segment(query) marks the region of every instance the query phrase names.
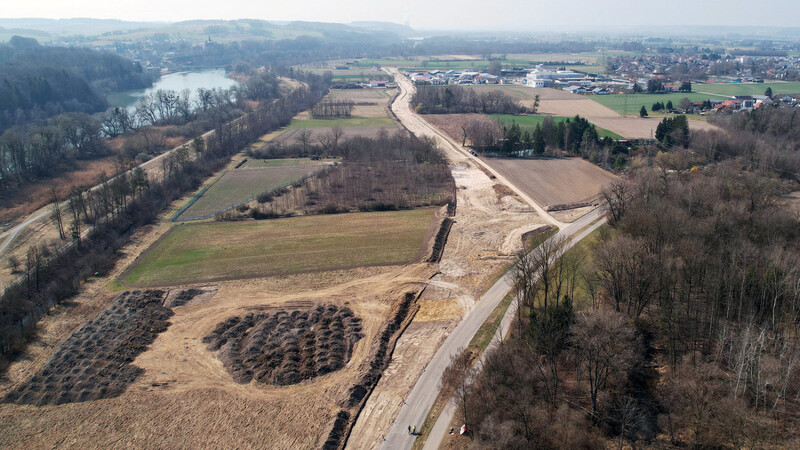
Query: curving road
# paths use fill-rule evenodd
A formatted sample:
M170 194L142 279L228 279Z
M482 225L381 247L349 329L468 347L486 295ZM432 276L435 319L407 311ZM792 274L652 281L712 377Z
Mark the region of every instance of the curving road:
M510 271L494 284L481 298L449 335L428 364L408 396L382 446L383 449L410 449L416 438L408 433L408 426L421 426L438 394L442 375L453 357L466 347L490 314L512 289L512 275ZM411 111L409 104L414 89L412 84L395 69L386 69L395 79L401 91L391 109L403 125L415 134L432 137L443 147L451 161L459 162L467 159L481 166L496 176L498 181L507 185L535 209L544 219L561 229L554 238L572 239L567 246L574 245L604 222L604 211L597 209L569 225L557 221L523 192L494 170ZM437 448L449 425L455 407L443 413L435 425L429 440L431 448ZM498 341L508 328L513 318L513 308L509 308L501 323L501 329L492 342Z

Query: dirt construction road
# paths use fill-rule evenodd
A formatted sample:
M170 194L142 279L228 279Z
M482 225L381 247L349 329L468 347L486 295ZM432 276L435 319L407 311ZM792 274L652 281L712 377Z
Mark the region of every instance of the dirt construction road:
M389 432L380 444L382 449L410 449L416 438L407 432L407 426L421 426L439 392L440 380L452 357L467 345L489 315L508 293L511 288L510 275L506 274L486 291L446 338L420 375L410 393L406 396ZM409 102L414 89L409 80L403 77L395 70L390 69L402 91L392 108L398 118L408 129L416 134L433 137L439 142L452 162L458 165L467 163L481 166L514 191L537 211L542 220L560 227L559 237L569 238L602 216L603 212L599 210L592 211L581 219L567 226L552 217L530 198L478 159L474 158L449 138L428 124L409 109ZM355 444L351 441L348 446L355 448ZM459 204L459 209L470 206Z

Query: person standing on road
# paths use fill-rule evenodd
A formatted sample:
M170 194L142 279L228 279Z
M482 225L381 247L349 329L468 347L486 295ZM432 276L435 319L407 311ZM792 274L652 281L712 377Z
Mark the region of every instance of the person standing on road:
M408 428L408 433L411 434L411 425L409 425Z

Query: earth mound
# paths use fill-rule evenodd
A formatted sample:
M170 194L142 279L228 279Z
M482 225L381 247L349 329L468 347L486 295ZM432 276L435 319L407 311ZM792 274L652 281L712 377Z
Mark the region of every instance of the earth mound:
M125 292L118 296L114 303L96 318L88 322L74 332L66 339L36 375L7 394L2 401L8 403L42 405L78 402L119 396L144 370L131 364L135 358L147 348L161 332L166 330L173 312L163 305L165 292L158 290Z
M243 317L232 317L218 324L214 331L203 339L211 351L219 351L219 357L234 380L240 383L248 383L254 380L261 383L276 385L289 385L339 370L347 364L351 357L354 345L362 336L361 320L347 306L321 305L310 311L293 310L295 311L280 310L268 313L249 313Z

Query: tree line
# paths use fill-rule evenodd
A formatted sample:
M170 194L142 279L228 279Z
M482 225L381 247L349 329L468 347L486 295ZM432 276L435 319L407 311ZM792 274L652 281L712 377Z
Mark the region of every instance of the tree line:
M312 118L317 119L346 118L350 118L355 105L352 100L344 99L340 100L330 99L324 99L312 107L311 112Z
M112 179L104 179L96 189L76 189L67 199L61 200L67 204L55 226L61 227L67 244L56 243L31 248L22 268L21 281L8 286L0 296L0 349L4 357L24 345L38 318L49 308L78 292L81 282L89 277L106 274L113 266L117 250L127 243L132 233L142 226L153 221L171 202L197 187L206 178L225 165L231 156L264 134L288 124L294 115L316 103L327 91L327 85L312 74L303 77L308 87L299 88L274 101L261 102L252 112L232 121L218 121L207 138L197 137L192 144L164 157L162 177L158 179L149 178L140 169L123 173Z
M494 114L524 114L528 109L508 95L500 91L479 92L474 89L461 86L418 86L410 104L418 113L431 114L471 113Z
M522 127L514 120L494 124L479 120L466 121L462 127L464 143L469 142L472 148L483 153L505 156L540 156L569 155L578 156L605 167L624 168L629 150L627 146L609 138L600 139L595 125L576 114L576 117L556 122L551 116L547 116L533 127Z
M797 144L800 140L800 122L796 118L797 114L796 110L773 107L762 107L746 113L724 114L716 114L709 121L723 130L694 131L691 137L691 148L705 159L712 161L720 161L735 158L749 168L773 172L782 179L797 180L800 176L800 155L797 151Z

